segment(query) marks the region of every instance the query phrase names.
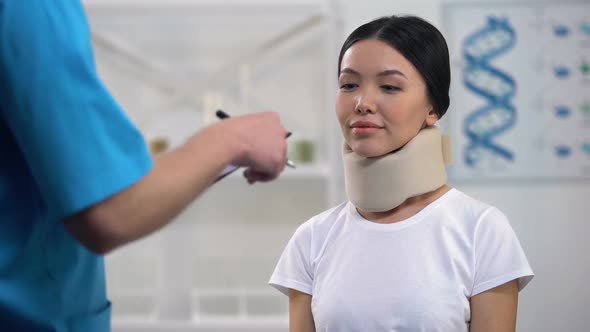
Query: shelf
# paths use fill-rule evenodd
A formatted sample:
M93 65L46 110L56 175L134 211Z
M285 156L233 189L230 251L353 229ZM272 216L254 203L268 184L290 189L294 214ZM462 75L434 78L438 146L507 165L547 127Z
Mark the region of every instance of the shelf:
M306 164L302 165L296 162L297 167L294 169L287 167L285 169L277 181L288 179L327 179L330 175L330 170L329 165L325 164ZM243 180L243 170L239 169L230 175L225 179Z
M303 165L299 166L295 169L287 169L283 176L294 177L326 177L330 176L330 169L328 164L316 164L314 165Z

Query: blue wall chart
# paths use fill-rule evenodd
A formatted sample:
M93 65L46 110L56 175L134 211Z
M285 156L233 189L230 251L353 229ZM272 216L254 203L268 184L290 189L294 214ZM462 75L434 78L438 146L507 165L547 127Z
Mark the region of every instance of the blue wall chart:
M445 4L443 32L449 45L452 72L451 105L442 126L451 134L453 140L454 162L450 169L451 179L497 179L590 178L590 3L553 4L513 3L466 4Z

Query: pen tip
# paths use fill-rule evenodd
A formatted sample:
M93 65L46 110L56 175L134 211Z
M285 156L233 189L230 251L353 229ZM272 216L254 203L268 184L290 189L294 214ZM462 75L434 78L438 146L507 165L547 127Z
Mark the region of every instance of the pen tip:
M230 117L225 113L225 112L221 110L217 110L216 113L215 113L218 118L222 119Z

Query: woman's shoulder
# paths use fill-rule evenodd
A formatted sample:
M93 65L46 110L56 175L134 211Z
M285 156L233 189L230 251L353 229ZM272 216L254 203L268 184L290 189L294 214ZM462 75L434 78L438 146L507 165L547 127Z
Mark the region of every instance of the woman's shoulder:
M326 210L312 217L300 225L298 227L293 235L292 240L296 243L302 243L311 246L313 251L318 254L325 245L331 236L335 235L341 232L349 214L350 209L349 202L345 200L345 202Z
M309 219L299 226L298 231L316 232L328 230L345 218L350 208L349 206L349 202L345 201L314 216Z
M451 188L451 195L452 193L451 199L447 200L450 203L458 204L464 206L470 210L476 211L480 211L485 210L493 206L492 205L470 195L461 190L456 188Z
M505 218L504 214L499 209L493 205L473 197L458 189L453 188L451 197L445 201L443 205L446 212L446 214L454 216L458 220L465 224L474 225L478 223L483 219L489 219L490 217L499 218Z

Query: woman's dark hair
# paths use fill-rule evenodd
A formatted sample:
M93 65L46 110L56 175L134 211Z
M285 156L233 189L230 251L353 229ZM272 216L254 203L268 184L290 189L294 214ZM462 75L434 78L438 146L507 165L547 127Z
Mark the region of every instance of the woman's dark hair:
M376 19L359 27L350 34L344 43L340 52L338 64L338 75L340 74L342 58L344 54L352 45L358 41L370 39L376 39L386 43L399 52L408 60L409 60L421 75L425 82L428 96L439 119L445 114L449 106L450 69L448 48L445 39L439 30L423 19L413 16L391 16Z

